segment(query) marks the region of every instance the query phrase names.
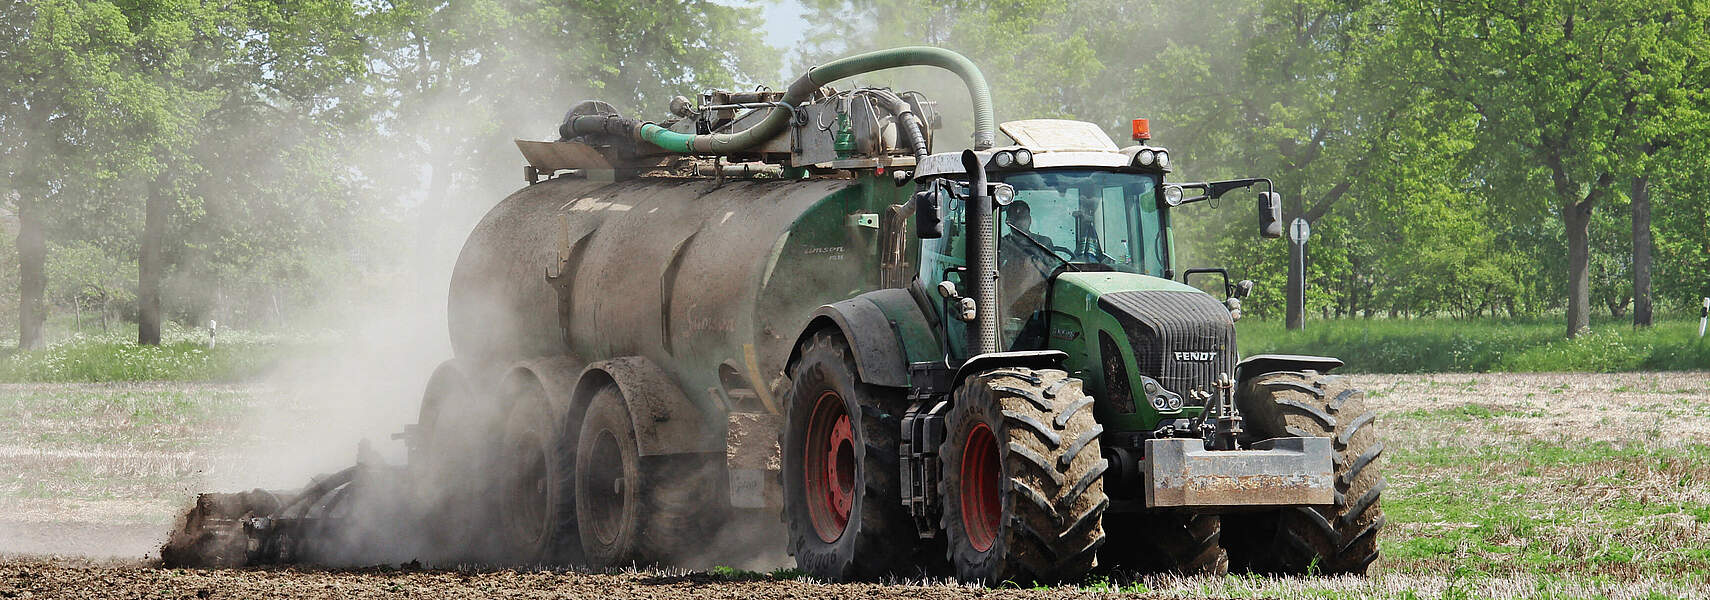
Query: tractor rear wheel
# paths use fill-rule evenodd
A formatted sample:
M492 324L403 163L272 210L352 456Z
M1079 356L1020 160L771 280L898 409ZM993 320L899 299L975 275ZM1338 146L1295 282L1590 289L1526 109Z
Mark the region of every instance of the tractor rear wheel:
M959 580L986 583L1074 580L1091 570L1105 538L1102 516L1109 503L1103 491L1102 477L1109 464L1101 455L1099 438L1103 430L1093 417L1092 399L1083 393L1079 382L1061 371L1006 368L972 376L956 391L940 453L942 468L940 495L943 500L941 527L946 532L947 553Z
M1280 511L1242 515L1225 520L1233 535L1225 535L1234 567L1246 570L1283 573L1362 574L1379 558L1378 535L1385 523L1379 499L1387 484L1377 462L1384 448L1374 429L1375 414L1366 407L1364 393L1339 377L1307 371L1267 373L1242 382L1238 399L1249 432L1256 440L1277 437L1329 437L1333 444L1335 503L1327 506L1286 508Z
M708 456L693 454L640 457L636 434L623 396L615 386L608 386L595 393L585 413L576 446L574 479L576 523L585 559L592 568L669 562L686 550L704 544L703 528L717 521L716 511L721 507L717 473Z
M816 578L837 581L872 579L913 568L918 540L912 521L901 503L899 462L900 422L907 401L899 391L861 383L849 345L837 330L821 330L808 338L790 374L792 384L785 409L785 425L781 439L784 515L789 534L789 548L800 568Z

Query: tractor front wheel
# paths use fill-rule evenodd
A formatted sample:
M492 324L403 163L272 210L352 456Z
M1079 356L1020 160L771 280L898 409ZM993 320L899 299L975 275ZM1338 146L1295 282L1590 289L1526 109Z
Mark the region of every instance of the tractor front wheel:
M1093 417L1092 400L1082 392L1080 382L1061 371L1006 368L972 376L958 389L948 419L946 437L940 451L942 470L940 490L944 508L940 525L946 534L948 556L960 580L987 583L1075 580L1095 567L1097 553L1105 538L1102 519L1109 502L1104 493L1102 477L1109 464L1101 456L1099 437L1103 430Z

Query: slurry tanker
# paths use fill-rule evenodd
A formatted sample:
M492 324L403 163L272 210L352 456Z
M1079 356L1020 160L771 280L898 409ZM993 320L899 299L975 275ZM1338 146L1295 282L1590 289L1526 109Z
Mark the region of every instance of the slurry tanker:
M448 292L453 355L428 380L418 422L402 433L409 464L389 467L371 456L300 491L202 495L163 553L168 562L218 564L361 559L361 548L388 548L439 560L602 566L682 562L769 520L781 534L750 537L730 552L782 545L804 572L831 581L929 573L982 582L1075 580L1096 569L1364 573L1378 556L1381 444L1363 393L1329 372L1343 363L1317 356L1238 354L1234 328L1251 281L1232 282L1225 268L1183 268L1175 251L1172 219L1193 217L1188 205L1233 194L1253 201L1261 238L1280 236L1280 200L1267 178L1178 182L1168 149L1152 146L1146 120L1134 120L1131 145L1119 146L1096 124L1046 118L997 123L986 81L973 63L947 49L912 47L862 54L814 67L782 91L714 91L669 101L670 119L655 123L628 118L603 101L576 103L551 141L519 141L527 185L493 207L463 245ZM854 76L903 67L934 68L958 76L972 97L972 147L933 137L944 116L923 94L875 87L831 87Z

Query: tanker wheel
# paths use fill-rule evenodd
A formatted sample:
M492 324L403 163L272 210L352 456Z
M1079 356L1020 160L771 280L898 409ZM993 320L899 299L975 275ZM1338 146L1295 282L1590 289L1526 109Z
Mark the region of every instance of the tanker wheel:
M1283 573L1364 574L1379 557L1378 536L1385 523L1379 499L1387 484L1377 462L1385 446L1377 437L1373 423L1376 415L1366 407L1364 394L1339 377L1309 371L1268 373L1243 381L1238 399L1249 431L1257 439L1286 436L1331 438L1333 446L1335 501L1331 506L1295 507L1277 511L1226 517L1226 541L1234 567L1254 571Z
M425 521L441 524L426 533L429 545L444 553L429 557L451 561L489 561L499 557L501 499L490 491L502 486L500 460L502 447L492 434L505 424L496 399L476 391L477 386L469 379L476 370L466 363L447 361L437 368L424 390L416 432L409 446L409 465L412 472L417 505L423 508Z
M816 578L838 581L869 579L918 567L916 552L918 538L912 520L901 504L898 447L900 440L900 419L907 402L900 392L861 383L849 346L836 330L822 330L810 336L790 374L792 385L785 409L786 424L781 439L785 521L789 532L789 548L800 568Z
M1122 541L1120 545L1108 545L1099 553L1102 566L1125 570L1152 572L1170 572L1183 575L1221 575L1229 570L1229 555L1220 544L1222 520L1218 515L1193 513L1184 511L1150 511L1139 513L1106 516L1106 528L1109 536Z
M571 559L576 532L575 506L572 500L572 476L567 453L561 451L563 442L557 419L552 417L544 392L533 378L511 382L508 392L511 400L500 446L498 516L501 554L505 562L527 564L551 563Z
M946 533L947 552L959 580L986 583L1077 580L1097 565L1097 552L1106 539L1102 519L1108 504L1101 479L1109 464L1101 455L1099 437L1104 430L1093 418L1092 399L1083 393L1079 382L1061 371L1005 368L970 377L956 392L940 454L943 471L939 490L944 506L940 525Z
M609 385L595 393L584 416L575 451L574 502L581 547L588 565L595 568L669 562L705 543L706 528L718 521L717 509L723 504L707 499L718 495L720 455L689 454L641 457L636 434L623 396L617 388Z

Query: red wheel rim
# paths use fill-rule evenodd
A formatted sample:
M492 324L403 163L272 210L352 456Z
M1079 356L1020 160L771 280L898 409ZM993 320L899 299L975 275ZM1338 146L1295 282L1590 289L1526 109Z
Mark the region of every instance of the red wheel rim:
M826 543L834 542L840 538L848 523L856 489L856 462L851 420L843 399L834 391L825 391L818 399L809 419L803 461L806 498L810 519L817 535Z
M1000 527L1002 510L999 486L1001 475L996 437L986 423L976 425L969 433L964 443L960 471L961 480L960 503L963 524L969 543L976 551L985 552L993 546Z

